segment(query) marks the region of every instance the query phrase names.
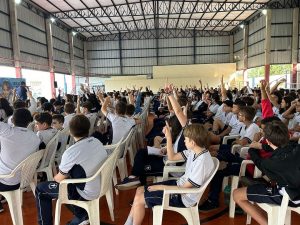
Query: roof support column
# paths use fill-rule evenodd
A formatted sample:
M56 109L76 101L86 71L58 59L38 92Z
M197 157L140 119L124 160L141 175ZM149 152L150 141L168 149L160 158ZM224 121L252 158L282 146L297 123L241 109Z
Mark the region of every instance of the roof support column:
M89 84L89 78L88 63L88 55L87 46L87 42L85 41L83 42L84 46L83 44L84 50L84 72L86 79L86 83Z
M249 33L249 25L247 24L245 25L244 26L243 43L244 48L243 51L243 79L245 83L248 79L247 71L248 67L248 49Z
M119 46L119 52L120 66L120 74L123 75L123 67L122 52L122 44L121 33L118 34Z
M270 53L271 39L271 25L272 11L269 9L267 9L267 13L265 16L266 23L265 30L265 79L268 83L269 80L270 74L270 59L271 51Z
M50 74L50 83L52 98L55 98L56 96L56 91L54 83L55 81L54 63L53 45L52 28L52 24L50 20L51 19L46 19L45 23L46 27L47 48L48 52L48 62Z
M194 28L193 33L193 64L196 64L196 31Z
M75 63L74 58L75 60L74 53L74 37L72 32L70 32L69 34L68 32L69 42L70 58L71 75L72 77L72 91L75 95L76 93L76 85L75 68Z
M159 63L159 34L158 29L155 29L155 33L156 35L155 36L156 40L155 38L156 44L155 42L156 56L156 64L158 67Z
M233 35L230 35L229 38L230 38L229 41L229 54L230 52L229 57L229 62L232 63L234 62L234 39Z
M298 55L298 51L299 31L299 8L294 8L293 11L293 21L292 40L292 48L291 52L292 66L292 79L291 83L297 83L297 71Z
M21 58L20 53L19 30L18 32L18 28L17 11L17 6L15 2L15 0L9 0L9 10L10 16L9 14L10 19L11 33L12 44L13 52L13 56L14 64L16 72L16 78L20 78L22 77L22 73L20 59Z

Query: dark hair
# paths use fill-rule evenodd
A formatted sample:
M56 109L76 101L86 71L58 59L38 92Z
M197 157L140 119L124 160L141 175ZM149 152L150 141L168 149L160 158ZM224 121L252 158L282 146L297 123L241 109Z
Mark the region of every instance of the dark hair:
M248 96L246 96L242 98L242 101L244 101L247 107L248 106L252 106L253 105L255 101L252 97Z
M65 95L66 99L66 102L74 103L73 96L71 94L67 94Z
M282 100L282 95L280 91L276 91L272 93L278 98L278 99L277 103L280 104Z
M53 104L53 106L61 106L63 104L59 101L54 101Z
M24 127L26 128L31 121L32 123L32 118L31 114L29 110L24 108L19 108L14 111L12 119L13 124L18 127Z
M255 117L256 111L253 107L249 106L245 106L240 108L240 113L244 114L245 117L247 121L253 121L254 117Z
M173 115L175 116L172 116L168 119L167 120L169 124L172 129L171 130L171 134L173 143L175 143L177 137L181 131L182 129L182 127L177 117L177 116Z
M26 85L27 84L23 81L22 80L20 84L22 85Z
M8 100L4 98L0 98L0 109L3 109L4 110L7 117L11 116L13 114L13 110L8 101L6 101Z
M281 121L271 121L273 122L266 123L266 125L263 131L264 131L264 137L274 145L278 147L282 147L288 144L289 140L289 134L287 126Z
M135 106L131 104L127 104L126 107L126 115L131 116L134 114L135 110Z
M230 100L225 100L223 103L229 107L233 107L233 102Z
M49 101L44 97L40 97L42 98L39 98L39 101L41 105L42 105L47 102Z
M126 111L126 103L125 103L122 101L118 101L118 102L115 107L116 113L120 115L125 115Z
M60 114L55 114L52 116L52 120L56 120L60 123L64 123L64 116Z
M53 110L53 105L51 103L47 102L46 102L41 106L43 107L41 107L43 111L47 111L52 112Z
M42 123L46 123L47 125L51 126L52 122L52 116L47 112L44 112L37 114L34 116L34 120L42 124Z
M69 102L67 102L64 106L64 112L70 114L74 113L75 111L75 105L73 103Z
M51 98L49 102L49 103L53 105L54 102L56 101L55 98Z
M187 137L195 142L197 146L204 148L208 146L209 138L209 134L206 128L201 124L199 124L195 123L195 124L188 125L184 130L184 136Z
M26 107L26 103L23 101L19 99L17 100L13 103L13 107L15 110L21 108L25 108Z
M261 124L264 124L265 125L270 122L275 121L281 121L278 117L274 116L270 117L268 117L261 120Z
M89 101L84 101L86 102L82 103L82 107L86 108L89 112L92 110L93 106L91 102Z
M86 137L89 135L90 123L89 119L85 116L81 114L82 115L75 115L70 121L69 126L70 130L70 134L78 138L82 137Z
M246 106L246 103L240 99L238 97L234 102L233 104L238 106L240 108Z

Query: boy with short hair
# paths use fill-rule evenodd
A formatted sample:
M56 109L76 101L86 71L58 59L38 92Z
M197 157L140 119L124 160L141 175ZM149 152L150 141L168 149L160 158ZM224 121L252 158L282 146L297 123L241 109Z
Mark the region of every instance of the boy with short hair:
M13 115L12 120L14 127L12 127L6 123L0 122L0 143L1 147L0 156L0 175L6 175L11 173L18 165L22 161L38 149L40 142L39 138L34 134L34 132L27 129L28 124L32 121L32 117L30 111L24 108L20 108L15 110ZM19 188L21 179L19 175L13 176L15 177L4 179L0 179L0 191L10 191L15 190ZM3 211L2 205L0 201L0 212Z
M46 147L46 146L49 142L55 135L57 132L57 130L52 128L51 126L52 122L52 117L49 113L45 112L37 114L34 116L36 131L37 129L37 135L40 139L41 140L40 149L42 149Z
M76 115L71 120L69 125L70 133L75 139L75 144L68 148L63 154L61 162L59 166L59 173L54 178L55 181L39 183L36 189L36 202L38 210L38 221L39 225L53 225L52 210L52 199L56 199L58 197L59 187L59 182L69 177L72 178L84 178L91 177L100 167L108 156L101 142L93 137L88 137L90 125L90 123L87 117L83 115ZM100 193L100 176L94 180L90 182L82 184L69 184L68 189L69 199L80 200L92 200L97 198ZM87 212L83 209L74 205L70 205L75 216L72 221L69 222L68 225L78 225L83 222L87 222L88 218Z
M167 152L169 160L186 160L186 165L185 174L180 177L178 181L174 180L170 180L154 184L150 186L140 187L137 189L133 204L125 225L141 225L142 223L145 211L145 205L149 208L162 204L163 196L163 191L176 186L184 188L200 188L211 175L214 169L214 163L210 154L206 148L208 136L208 133L206 129L203 125L197 124L188 125L184 131L185 143L188 150L178 153L174 153L172 143L172 138L169 126L167 124L164 131L167 141ZM183 194L173 195L170 199L170 205L177 207L190 207L195 205L199 200L199 193L194 194Z
M280 205L282 200L282 196L286 191L291 199L289 202L289 206L294 207L300 207L300 173L299 169L300 153L299 144L289 143L289 134L287 126L280 121L272 121L274 122L267 123L264 130L264 136L269 146L274 150L271 157L264 159L260 157L258 150L253 147L249 149L249 153L255 165L264 174L273 181L277 185L272 185L272 189L265 184L256 184L234 190L233 197L235 202L248 214L261 225L267 225L268 221L266 215L260 207L254 204L250 203L250 201L256 203L264 203Z
M57 130L63 130L64 128L63 129L64 120L64 116L60 114L54 114L52 117L52 127Z
M64 128L68 128L69 127L69 123L71 119L75 116L75 105L73 103L69 102L67 102L64 107L65 116L64 120L64 124L63 126Z

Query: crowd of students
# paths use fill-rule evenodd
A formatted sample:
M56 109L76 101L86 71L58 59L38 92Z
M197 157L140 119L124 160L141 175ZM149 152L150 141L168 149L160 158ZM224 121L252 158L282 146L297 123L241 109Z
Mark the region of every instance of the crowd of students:
M58 172L52 181L45 181L42 174L35 193L39 225L52 225L52 199L58 198L59 182L68 178L84 178L92 176L103 163L108 156L103 146L107 144L116 144L125 137L135 125L142 122L138 117L146 104L151 103L150 111L154 114L153 125L145 137L148 145L160 150L156 155L150 154L148 148L137 150L131 174L115 186L122 191L137 188L131 210L125 225L141 225L146 207L151 208L162 203L163 190L173 186L189 188L200 188L214 171L213 155L220 161L220 167L210 183L208 199L199 208L200 212L218 208L223 179L228 176L239 174L243 158L237 153L231 153L232 145L250 146L247 159L253 159L255 166L270 179L260 183L236 189L234 193L234 199L246 213L250 214L260 224L267 225L267 219L259 207L249 202L280 204L283 193L287 192L291 200L289 205L295 207L300 206L300 181L298 160L300 156L298 141L300 136L300 91L281 89L277 87L286 80L280 80L270 88L268 83L262 79L259 88L252 89L247 85L240 90L236 88L226 90L222 77L218 88L203 88L200 79L198 87L178 87L168 84L155 95L149 88L129 89L104 93L82 88L82 95L67 95L48 100L44 96L34 100L31 91L26 90L27 100L15 93L9 98L3 95L0 99L0 175L9 174L23 160L34 152L45 148L58 132L67 129L75 142L59 156ZM78 185L69 185L68 191L70 199L85 200L94 200L100 193L100 176L98 180ZM150 184L148 177L162 176L166 160L173 161L181 160L185 166L185 174L171 174L179 179ZM178 207L190 207L199 202L199 194L181 194L170 197L170 205ZM88 224L88 216L85 210L75 206L68 206L75 216L67 225ZM18 189L20 185L20 176L7 179L0 179L0 192ZM237 138L223 144L223 137L237 135ZM253 176L254 166L248 166L246 176ZM58 149L64 140L60 137ZM0 213L4 209L0 202Z

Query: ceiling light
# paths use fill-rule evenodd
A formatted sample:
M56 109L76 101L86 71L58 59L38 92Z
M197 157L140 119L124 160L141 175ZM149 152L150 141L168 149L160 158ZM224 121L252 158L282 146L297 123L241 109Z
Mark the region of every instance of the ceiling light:
M244 28L244 24L241 24L240 27L242 30Z
M19 4L23 1L21 0L15 0L16 5L17 4Z
M55 22L55 18L51 17L50 20L53 24Z
M78 32L72 31L72 35L75 36L77 33Z
M262 12L263 15L267 15L267 9L263 9Z

